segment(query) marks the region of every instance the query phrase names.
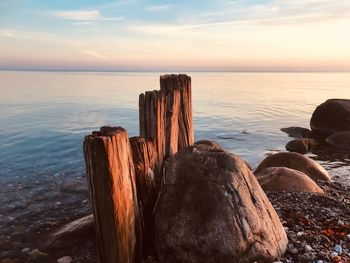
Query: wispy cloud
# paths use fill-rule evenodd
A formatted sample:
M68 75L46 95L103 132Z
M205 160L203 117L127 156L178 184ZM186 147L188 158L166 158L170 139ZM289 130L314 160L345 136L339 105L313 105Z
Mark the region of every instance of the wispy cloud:
M54 12L53 15L59 18L70 20L79 21L115 21L124 19L121 17L106 17L102 16L99 10L95 9L93 10L78 10L60 11Z
M103 60L107 60L110 59L106 56L95 50L85 50L81 52L83 53L82 54L90 56L96 58Z
M169 5L151 5L153 6L148 6L146 9L149 11L153 12L157 12L169 10L172 7Z

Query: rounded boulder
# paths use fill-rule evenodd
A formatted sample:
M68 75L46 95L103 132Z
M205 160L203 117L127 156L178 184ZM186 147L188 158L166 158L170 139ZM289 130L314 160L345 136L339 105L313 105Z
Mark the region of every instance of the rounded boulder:
M347 151L350 151L350 130L348 131L337 132L332 134L328 137L327 136L326 143L327 143L332 146L339 149Z
M350 130L350 99L329 99L323 103L318 106L313 113L310 121L310 125L313 132L323 139L335 132Z
M291 192L303 192L324 193L322 189L307 175L300 171L284 167L271 167L263 170L256 174L259 183L264 190L265 191L284 192L282 191Z
M267 157L261 162L257 168L254 173L257 174L263 170L270 167L285 167L297 170L302 172L309 176L313 180L316 182L319 180L327 181L331 181L331 178L328 172L319 164L313 160L301 154L292 152L280 152Z
M285 231L274 209L254 176L243 160L235 155L204 145L193 145L183 149L172 157L166 167L164 182L159 198L155 214L156 236L156 249L160 262L251 262L257 260L270 262L284 254L288 242Z

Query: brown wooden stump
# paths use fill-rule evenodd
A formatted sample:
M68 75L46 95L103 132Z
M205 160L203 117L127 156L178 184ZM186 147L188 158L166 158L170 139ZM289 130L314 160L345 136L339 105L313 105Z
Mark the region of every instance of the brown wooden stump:
M94 215L98 249L99 262L106 263L127 262L125 263L141 262L142 255L141 242L142 239L141 234L140 214L138 204L133 161L127 132L122 127L102 127L99 132L94 132L90 135L86 136L83 144L86 167Z
M139 207L141 212L142 217L143 243L143 251L144 256L151 255L154 251L154 220L153 211L155 203L157 196L156 187L154 177L154 170L156 159L156 157L152 143L141 137L131 137L130 142L132 150L133 160L135 169L137 192L138 199L139 203Z
M163 166L164 160L174 154L180 149L194 143L194 138L192 112L191 77L181 74L179 75L164 75L160 77L160 91L145 92L145 94L140 94L139 99L139 115L140 135L149 141L153 141L157 159L155 173L158 188L160 187L160 183L163 173Z

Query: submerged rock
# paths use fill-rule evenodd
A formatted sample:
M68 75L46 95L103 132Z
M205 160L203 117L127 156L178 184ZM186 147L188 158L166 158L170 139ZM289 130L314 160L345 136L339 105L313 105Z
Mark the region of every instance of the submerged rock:
M257 174L263 170L270 167L285 167L297 170L302 172L308 175L312 179L316 182L319 180L327 181L331 181L331 178L328 172L319 164L313 160L303 155L298 153L286 152L281 152L269 156L264 159L257 168L254 173Z
M310 124L312 131L322 138L325 138L332 133L341 131L350 130L350 99L329 99L323 103L318 106L313 113L310 122Z
M257 259L269 262L284 254L288 242L285 231L274 209L259 185L255 177L243 161L235 155L204 145L194 145L183 149L173 156L167 165L164 180L164 185L161 191L155 213L156 227L156 249L161 262L252 262Z
M312 131L306 128L300 127L288 127L286 128L281 128L280 130L283 132L287 133L290 137L299 138L312 138Z
M296 152L302 154L304 154L311 151L311 150L317 143L315 139L309 138L298 138L300 139L296 139L289 141L286 145L286 150L290 151L291 152Z
M327 136L326 142L332 146L339 149L343 150L350 151L350 130L348 131L337 132L332 134L328 137Z
M75 220L60 227L53 232L49 237L46 243L46 246L55 246L57 247L66 246L68 241L76 240L94 234L94 219L92 214L79 219Z
M323 190L307 175L302 172L284 167L270 167L263 170L256 174L259 183L264 190L265 191L270 191L281 192L285 191L290 192L308 192L323 193Z

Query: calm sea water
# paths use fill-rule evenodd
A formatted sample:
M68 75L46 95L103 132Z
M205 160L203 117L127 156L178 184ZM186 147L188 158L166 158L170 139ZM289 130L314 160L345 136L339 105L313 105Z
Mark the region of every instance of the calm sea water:
M90 209L87 198L85 171L82 152L82 142L84 135L104 125L115 125L122 126L128 130L130 136L138 135L138 95L142 92L159 88L159 73L71 72L10 72L2 71L0 76L0 247L5 252L0 252L0 258L13 248L20 249L29 245L34 239L28 236L33 233L40 234L60 222L88 213ZM189 73L192 77L195 139L215 139L228 150L238 154L254 167L269 153L282 150L290 138L279 130L283 127L296 126L309 127L309 121L312 113L316 106L329 98L350 98L350 73ZM350 160L346 156L342 158L334 157L330 158L311 155L326 167L338 181L350 182Z

